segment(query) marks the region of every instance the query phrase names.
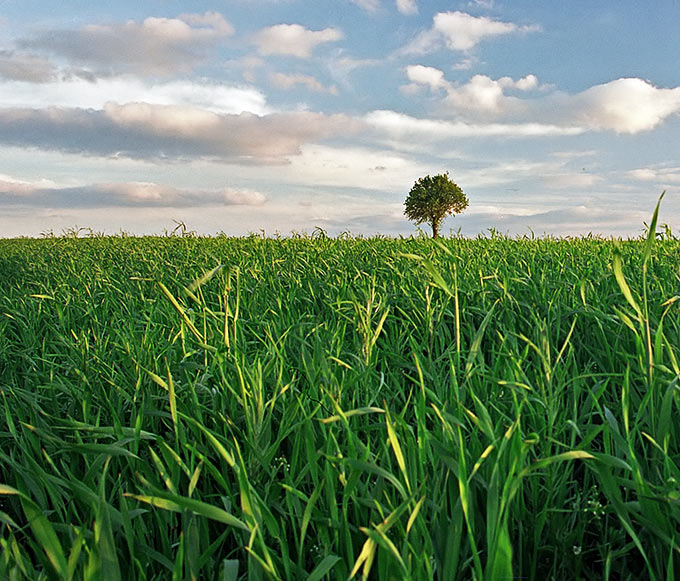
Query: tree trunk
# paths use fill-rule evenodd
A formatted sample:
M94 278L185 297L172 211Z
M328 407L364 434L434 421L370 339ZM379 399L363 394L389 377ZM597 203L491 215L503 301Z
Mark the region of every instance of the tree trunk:
M433 219L431 223L432 227L433 235L433 239L436 239L438 236L438 225L436 221L434 220Z

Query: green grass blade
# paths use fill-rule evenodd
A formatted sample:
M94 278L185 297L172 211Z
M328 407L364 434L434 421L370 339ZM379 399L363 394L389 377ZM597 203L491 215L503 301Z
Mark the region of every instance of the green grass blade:
M643 252L643 265L646 265L651 255L656 239L656 229L659 211L661 202L666 192L664 191L660 196L657 202L648 230Z
M336 564L341 561L340 557L333 555L328 555L317 565L307 578L307 581L321 581L326 575L330 573Z
M224 510L209 504L193 499L183 497L176 495L151 496L145 495L128 494L126 496L162 509L177 512L184 510L189 510L200 516L223 523L229 526L246 531L250 530L247 525L229 513Z

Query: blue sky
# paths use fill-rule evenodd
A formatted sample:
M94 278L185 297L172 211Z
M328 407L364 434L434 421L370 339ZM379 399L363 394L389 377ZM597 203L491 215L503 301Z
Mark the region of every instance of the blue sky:
M639 235L661 192L667 190L659 221L680 230L680 68L679 2L478 0L448 2L416 0L228 0L210 2L120 1L107 6L85 1L43 2L0 0L0 236L18 236L83 227L106 232L161 233L181 220L198 233L310 232L317 227L337 233L407 235L417 230L403 215L403 202L416 178L446 171L470 197L466 212L445 222L443 229L474 235L492 228L504 233Z

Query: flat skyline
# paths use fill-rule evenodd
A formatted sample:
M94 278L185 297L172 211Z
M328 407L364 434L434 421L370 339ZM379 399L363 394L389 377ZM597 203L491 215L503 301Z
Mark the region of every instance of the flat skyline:
M158 234L174 228L178 220L200 234L227 234L312 232L317 226L331 233L407 235L418 230L403 214L403 202L417 178L447 171L471 201L465 213L445 221L441 231L473 235L493 229L507 234L639 236L661 193L666 191L658 222L680 232L680 33L680 4L677 0L588 2L369 0L229 0L188 3L171 0L122 0L110 6L74 0L55 3L0 1L0 237L31 236L83 227L107 233Z

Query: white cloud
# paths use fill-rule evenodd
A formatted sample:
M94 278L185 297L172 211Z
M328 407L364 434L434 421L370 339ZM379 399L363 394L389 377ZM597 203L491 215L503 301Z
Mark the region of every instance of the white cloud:
M219 113L238 114L242 112L249 112L262 115L270 111L265 96L261 91L250 86L235 86L195 81L175 81L151 83L140 79L128 77L115 77L98 79L93 81L73 77L66 79L42 83L38 92L32 82L0 81L0 107L34 108L57 107L92 109L102 109L106 102L128 103L133 102L144 102L161 105L179 105L196 107Z
M298 24L279 24L264 29L255 34L253 41L258 47L259 52L264 55L289 55L301 58L309 58L315 48L321 44L339 41L344 38L343 32L336 28L328 28L317 31L310 30Z
M406 15L410 15L418 13L418 8L416 0L396 0L396 4L397 10L401 13Z
M432 27L418 35L413 41L401 51L406 54L422 54L431 52L443 45L452 50L459 51L470 51L481 42L487 39L503 35L534 32L541 29L537 25L521 26L514 23L495 20L485 16L478 17L459 11L438 13L434 16Z
M538 88L538 80L536 76L532 74L530 74L522 78L517 81L514 81L508 77L504 77L499 81L504 82L510 82L506 86L512 87L522 91L526 91L533 90Z
M447 47L453 50L464 51L471 49L484 39L495 36L506 35L516 31L519 27L512 23L493 20L487 17L476 17L466 13L455 11L457 12L438 13L434 18L434 29L444 37Z
M406 91L412 93L419 87L428 87L433 91L446 90L446 96L442 101L442 108L450 114L472 113L495 114L509 114L521 107L520 101L516 98L505 95L505 90L528 91L539 88L537 76L530 74L516 81L507 76L496 80L484 75L476 75L463 85L456 85L446 80L443 71L435 68L418 65L411 65L406 68L406 74L412 84L405 87Z
M93 67L100 75L121 72L129 72L141 75L169 75L190 70L204 60L216 41L233 33L232 25L219 13L208 12L204 14L187 14L174 18L148 17L140 23L132 20L112 25L88 25L78 29L48 29L19 41L19 47L40 49L65 58L74 63Z
M288 164L290 156L299 155L302 144L338 135L347 135L358 128L359 123L343 115L326 115L309 112L276 113L260 117L249 113L237 115L219 114L194 107L153 105L146 103L130 103L122 105L110 103L101 110L68 109L62 108L28 109L0 109L0 143L21 147L29 147L88 155L157 160L213 159L243 164Z
M298 85L304 86L308 89L315 92L326 93L335 95L339 94L336 86L327 87L320 82L319 80L312 76L303 74L293 74L275 73L270 76L272 83L276 86L283 89L291 89Z
M510 89L525 91L533 89L538 86L537 78L532 74L516 81L507 76L496 80L484 75L474 75L466 85L459 86L449 85L447 89L447 96L444 101L444 106L454 111L467 111L497 114L510 114L519 107L519 99L505 95L505 90Z
M583 92L566 99L565 108L580 122L594 129L612 130L618 133L628 133L632 134L653 129L669 116L680 112L680 87L669 89L657 88L648 82L638 78L623 78L592 87Z
M365 116L365 121L371 126L380 132L398 140L421 140L425 142L430 142L454 138L495 137L507 137L512 138L569 135L577 135L583 133L584 129L580 127L567 127L551 124L533 122L517 123L471 123L460 121L455 122L444 120L415 118L398 112L386 110L376 110Z
M444 72L433 67L418 65L411 65L406 67L406 72L408 79L417 85L422 85L430 87L430 89L435 90L441 89L449 86L449 84L444 77Z
M536 76L531 74L517 80L507 77L493 79L485 75L475 75L465 84L455 84L446 80L441 70L420 65L412 65L406 68L406 74L411 83L402 88L408 93L415 94L417 87L426 87L435 92L443 90L447 93L439 102L439 108L442 115L463 119L472 123L483 123L492 114L494 119L527 125L557 126L592 131L610 131L633 134L654 129L671 115L680 113L680 87L668 89L656 87L647 81L637 78L620 79L591 87L582 92L572 95L554 91L545 95L553 87L540 84ZM523 98L517 93L536 92L544 93L539 97ZM516 95L507 95L508 91L514 91Z

